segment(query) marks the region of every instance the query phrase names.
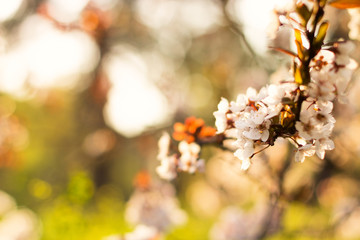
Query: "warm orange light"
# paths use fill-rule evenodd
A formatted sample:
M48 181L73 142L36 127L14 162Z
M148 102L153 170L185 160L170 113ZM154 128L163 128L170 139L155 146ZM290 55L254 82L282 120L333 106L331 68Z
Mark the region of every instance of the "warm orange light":
M90 32L95 31L99 26L100 22L98 14L94 11L90 10L85 10L82 14L82 20L81 24L84 30Z
M144 170L137 173L134 180L134 184L137 188L142 189L148 189L150 187L151 183L151 177L149 173L146 171Z
M336 8L344 9L351 8L355 8L360 7L360 0L334 0L329 2L330 5Z
M186 119L184 124L179 122L175 123L174 126L174 131L173 135L172 135L175 140L180 141L184 140L188 142L189 143L193 142L197 139L205 138L215 136L216 132L216 129L205 125L204 119L192 117L189 117Z
M199 134L199 138L203 138L215 136L216 132L216 129L212 127L207 126L203 126L205 127L202 127L200 132Z

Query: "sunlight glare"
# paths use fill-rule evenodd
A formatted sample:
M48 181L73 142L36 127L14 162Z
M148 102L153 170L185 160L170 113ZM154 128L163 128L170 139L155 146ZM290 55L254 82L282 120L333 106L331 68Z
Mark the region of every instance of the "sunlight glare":
M58 29L45 19L36 15L27 18L19 28L18 37L19 41L9 47L5 53L0 56L0 83L1 91L7 92L19 97L24 96L28 87L40 89L45 89L57 87L66 88L72 88L76 86L79 80L83 75L91 72L96 66L99 60L99 50L94 40L86 34L78 30L63 32Z
M5 54L0 55L0 88L2 92L6 92L19 97L25 95L23 87L24 87L27 75L27 66L26 62L21 53L18 49L17 49Z
M28 43L26 56L28 60L29 66L32 76L30 79L32 85L38 88L57 87L71 87L75 85L77 79L69 76L88 72L96 66L98 59L98 53L96 45L91 38L82 32L79 31L67 32L66 33L54 31L41 36L33 42Z
M127 50L127 52L110 56L108 60L107 69L112 86L108 96L108 101L105 107L104 112L105 118L107 123L120 133L128 137L136 136L148 128L163 123L169 118L169 107L165 98L159 90L148 78L148 72L146 63L139 54Z
M221 12L214 2L207 0L177 1L142 0L138 0L136 6L137 16L141 22L156 31L162 30L165 28L168 30L173 30L175 29L183 34L191 33L192 35L199 36L209 31L220 24L221 20Z
M272 12L275 7L283 6L290 1L288 0L244 0L240 1L234 1L235 14L244 27L244 33L247 38L248 42L252 45L255 51L260 54L264 54L268 49L268 31L267 29L271 23L271 16Z
M23 0L0 0L0 22L6 21L14 16L20 8L23 2Z

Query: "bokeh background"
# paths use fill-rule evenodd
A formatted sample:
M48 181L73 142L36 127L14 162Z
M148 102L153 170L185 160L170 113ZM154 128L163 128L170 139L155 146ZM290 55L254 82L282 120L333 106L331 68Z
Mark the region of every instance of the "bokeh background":
M163 130L172 132L172 124L189 116L202 117L209 126L214 126L214 112L221 97L233 99L250 86L258 89L288 72L291 60L289 56L269 50L268 45L292 48L291 32L284 30L274 39L268 38L271 34L272 9L283 1L273 0L21 0L0 0L0 168L0 239L18 240L37 239L98 240L110 235L131 232L135 227L125 213L137 185L133 181L137 173L146 170L155 182L160 182L155 170L157 165L157 142ZM282 228L269 239L360 239L360 167L359 160L360 108L358 72L349 88L349 103L345 105L335 104L336 126L334 136L336 149L328 153L324 162L315 158L307 159L304 164L293 163L284 178L284 186L290 198L283 202L286 207L278 221ZM167 229L163 236L167 239L201 240L216 236L213 225L226 215L223 210L233 213L241 212L240 223L249 222L255 228L262 211L261 205L273 183L263 175L261 162L269 162L274 169L287 158L293 157L292 150L287 144L281 142L258 157L248 174L243 174L230 154L211 147L203 149L203 158L207 160L206 172L193 175L181 174L173 183L179 205L187 214L181 225ZM329 41L339 38L349 39L349 22L360 13L326 7L326 18L330 20ZM359 61L358 33L351 36L356 46L353 57ZM258 216L249 220L248 215L255 209ZM351 30L355 31L359 24L353 23Z

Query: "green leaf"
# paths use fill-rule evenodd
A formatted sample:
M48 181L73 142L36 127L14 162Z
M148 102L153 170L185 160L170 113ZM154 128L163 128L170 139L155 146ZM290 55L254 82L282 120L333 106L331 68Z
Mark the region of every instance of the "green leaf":
M310 81L310 77L309 68L308 66L301 63L299 65L295 63L294 66L294 74L295 82L300 85L308 85Z
M300 67L296 65L295 64L294 74L295 82L300 85L303 83L302 75L300 69Z
M300 30L296 29L294 29L295 37L295 44L296 42L298 56L300 60L304 60L304 55L305 57L304 50L305 50L303 46L302 45L302 41L301 34Z
M301 31L298 29L294 29L295 36L295 40L301 44L302 44Z
M313 45L315 45L317 47L321 47L322 44L323 46L323 42L326 36L327 30L329 26L329 24L328 22L324 22L319 26L316 37L314 38Z
M296 11L300 18L302 22L302 25L305 26L307 25L307 23L309 20L312 14L312 9L311 11L307 8L305 4L298 4L296 7Z

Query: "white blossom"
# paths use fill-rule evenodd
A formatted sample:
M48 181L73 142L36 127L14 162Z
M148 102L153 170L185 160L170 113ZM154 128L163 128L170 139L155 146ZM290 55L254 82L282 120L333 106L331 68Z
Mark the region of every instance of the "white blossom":
M169 150L171 142L171 139L169 134L165 132L164 132L158 142L159 152L157 156L158 160L162 163L156 169L156 171L160 177L167 180L171 180L177 177L177 170L178 160L175 154L169 155Z
M272 84L267 87L267 95L263 100L262 98L262 102L266 103L268 105L276 105L280 103L281 103L282 98L285 96L285 89L279 86L279 85Z
M283 107L282 100L285 97L292 97L292 92L296 89L293 84L280 84L278 85L272 84L262 88L258 92L253 88L248 88L245 94L239 94L235 102L233 100L230 104L230 108L227 99L221 99L218 107L218 111L214 113L216 120L216 124L218 128L218 132L222 132L226 127L228 132L235 133L231 130L235 127L237 133L236 136L237 139L235 143L237 149L234 154L238 158L242 161L242 168L247 169L250 164L250 159L254 152L254 145L256 141L267 142L270 136L270 129L272 122L272 118L278 116ZM228 126L227 123L229 120L233 122L233 126Z
M349 36L351 39L360 40L360 9L358 8L355 8L351 9L347 9L348 12L350 16L350 20L348 24L349 34Z
M334 143L331 139L325 138L324 138L317 140L315 143L315 148L317 156L321 159L324 159L325 155L325 150L333 150L335 148Z
M198 160L200 151L201 150L200 146L196 143L195 142L191 143L190 144L185 141L181 141L179 144L179 150L181 154L180 159L179 165L179 169L186 172L193 173L199 169L199 168L203 168L203 161L199 162Z
M176 178L177 176L177 172L178 160L175 155L171 156L167 156L161 159L161 165L156 168L156 171L161 178L168 180L172 180Z
M161 178L168 180L172 180L177 177L179 171L193 173L197 171L203 171L205 168L205 160L199 159L199 155L201 148L196 142L188 143L185 141L181 141L178 146L179 153L170 153L170 145L171 141L170 137L168 133L163 133L162 137L159 140L158 144L159 148L159 152L157 157L161 164L156 168L156 171Z
M158 144L159 152L157 157L160 161L161 160L166 157L167 157L169 153L169 149L171 141L170 135L166 132L163 132L162 136L161 137L158 142Z
M345 93L353 71L357 65L350 59L349 54L351 53L353 45L347 42L338 42L327 49L323 49L311 60L310 67L310 83L306 85L299 85L295 83L286 83L272 84L262 88L258 92L253 88L248 88L245 94L239 94L236 100L229 103L226 99L222 99L218 106L218 111L214 113L218 132L232 132L231 137L234 137L234 132L236 132L235 150L234 154L242 163L243 169L247 169L250 164L250 160L254 154L256 145L272 144L277 137L289 136L281 132L279 133L274 129L291 127L291 125L282 125L284 120L288 119L292 121L288 116L293 117L297 112L291 104L296 102L300 94L305 98L301 103L301 107L300 116L296 116L295 129L297 130L295 138L303 139L305 143L299 144L299 148L296 154L296 160L302 162L306 156L312 156L316 153L320 158L324 158L325 150L329 150L333 149L333 143L329 138L334 127L335 119L332 115L333 104L332 102L337 96L340 101L345 101ZM310 4L310 1L301 1L305 4Z
M182 224L186 221L187 217L184 211L179 208L179 204L175 196L175 190L172 185L168 184L157 184L152 186L146 190L138 189L133 193L128 202L126 208L125 213L125 217L128 222L135 225L143 225L154 228L160 231L164 231L170 227L174 225Z
M270 122L271 121L267 120L265 121L264 121L260 124L253 127L249 127L248 130L244 131L243 130L243 134L246 138L254 140L259 140L259 139L264 142L266 142L269 136L269 132Z
M268 95L268 91L266 87L261 88L258 93L257 90L251 87L249 87L246 92L246 97L248 98L249 102L257 102L263 99Z
M242 144L236 143L241 146L234 152L234 155L242 161L241 169L244 170L248 169L248 168L250 165L250 157L253 155L254 151L254 146L252 141L249 140Z
M298 162L303 162L305 158L305 157L309 157L314 155L315 154L315 150L313 145L311 144L306 144L305 146L299 147L295 155L295 161Z
M221 214L218 222L212 227L210 234L210 238L213 240L234 240L249 239L253 239L254 231L254 226L249 222L245 213L239 209L235 207L229 207L224 209Z
M214 112L213 115L214 115L216 120L215 123L217 129L217 133L221 133L225 131L227 127L227 123L228 121L227 117L227 113L229 110L229 103L227 99L223 98L221 98L221 100L219 104L218 105L218 111Z
M313 135L312 132L314 129L314 127L309 123L311 122L298 122L300 121L296 122L295 126L299 134L299 136L307 140L313 139L312 138Z
M313 98L316 99L324 101L330 101L334 100L336 91L335 82L336 75L334 72L324 71L326 70L322 70L320 71L311 71L311 75L312 81L309 85L308 88L308 95Z
M329 101L327 102L317 102L315 106L315 107L309 109L312 111L313 118L310 119L315 123L313 124L322 124L326 125L326 124L330 123L334 124L336 121L334 117L331 114L333 107L333 103Z
M263 229L264 224L270 224L269 228L273 231L279 229L280 225L280 219L281 211L278 210L278 208L270 208L269 205L262 204L258 204L255 208L250 211L243 211L237 207L233 206L230 206L224 209L221 213L218 221L215 223L210 232L210 240L254 240L259 238L259 235ZM267 223L269 216L271 219L271 223Z
M239 94L237 97L236 102L232 101L231 100L230 106L230 110L234 113L240 112L244 110L247 105L249 101L246 95L242 94Z
M356 62L349 56L355 45L349 41L345 42L339 42L333 45L333 49L327 50L321 50L312 61L310 67L311 81L309 85L308 92L310 97L323 101L333 101L337 95L340 102L346 102L345 93L353 72L357 66Z
M333 106L332 102L318 101L309 105L303 104L301 113L300 114L300 121L296 122L295 126L298 132L300 137L304 138L306 140L314 140L323 138L327 138L330 136L334 126L335 120L331 113Z

